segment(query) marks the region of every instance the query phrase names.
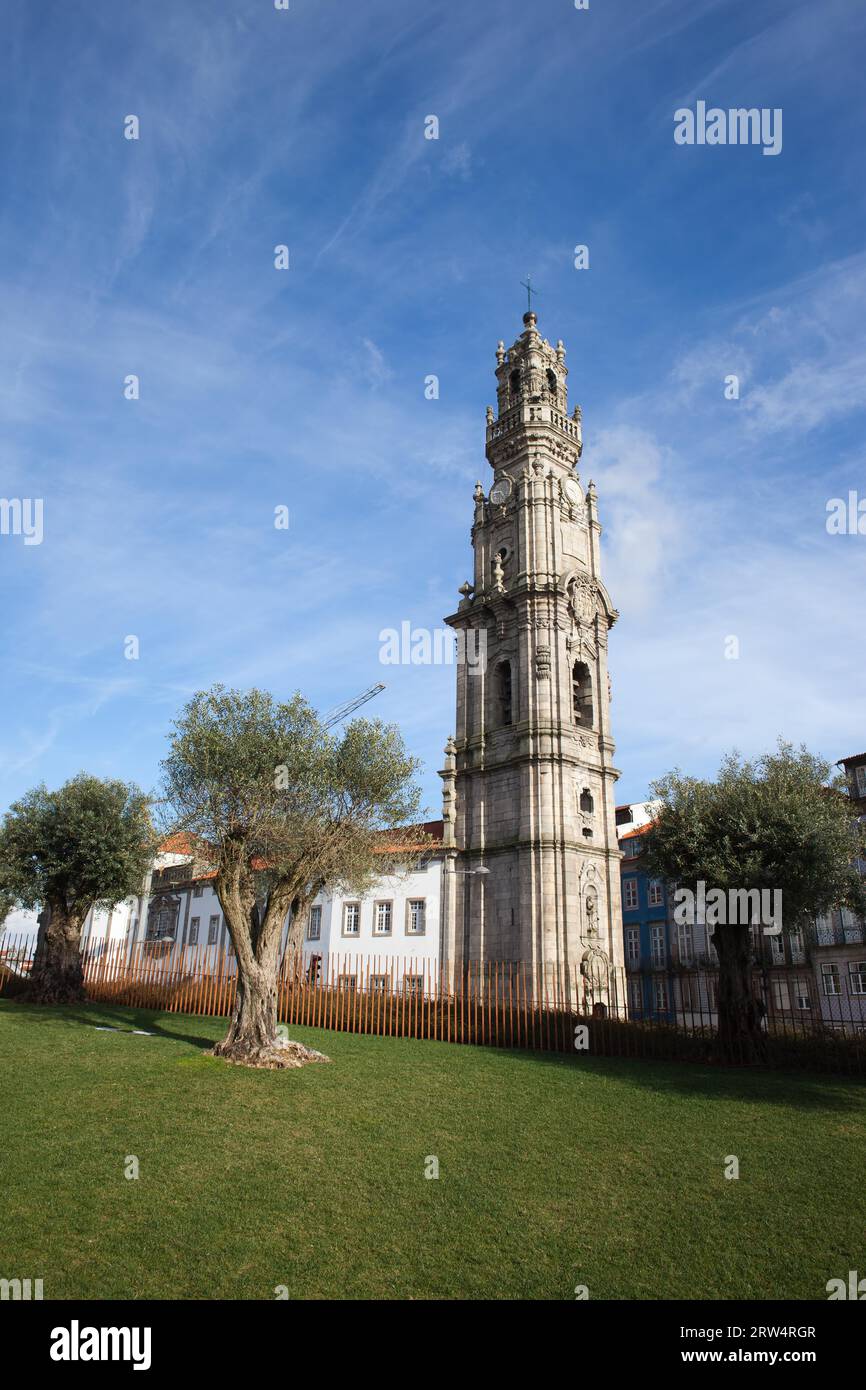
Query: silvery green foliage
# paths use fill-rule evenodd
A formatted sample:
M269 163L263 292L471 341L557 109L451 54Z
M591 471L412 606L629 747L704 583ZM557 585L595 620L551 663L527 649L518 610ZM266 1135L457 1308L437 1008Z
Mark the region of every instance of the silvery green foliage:
M146 797L136 786L112 779L101 779L81 772L54 792L40 784L11 806L0 828L0 897L30 909L55 904L75 917L83 917L92 905L109 907L140 890L156 844Z
M653 784L652 792L663 804L649 839L648 871L675 884L691 884L699 880L727 892L738 889L782 890L785 930L797 930L825 911L844 904L860 915L866 910L863 882L853 861L864 854L864 833L842 788L842 778L831 778L831 764L780 739L776 751L748 761L733 752L724 758L715 782L689 778L677 770Z

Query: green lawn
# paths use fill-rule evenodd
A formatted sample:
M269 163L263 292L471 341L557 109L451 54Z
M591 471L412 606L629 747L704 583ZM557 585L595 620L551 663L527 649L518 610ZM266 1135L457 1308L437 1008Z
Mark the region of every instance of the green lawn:
M43 1277L45 1298L273 1298L276 1285L287 1285L291 1298L573 1298L575 1285L585 1284L591 1298L824 1298L827 1279L866 1268L866 1187L863 1182L866 1088L831 1078L539 1055L293 1029L293 1035L327 1052L333 1063L283 1073L246 1071L202 1055L224 1029L224 1021L100 1006L61 1010L28 1008L0 1000L0 1277ZM724 1180L724 1159L739 1156L740 1180ZM426 1156L439 1159L440 1179L424 1179ZM128 1154L140 1160L138 1180L123 1177ZM97 1031L93 1024L112 1024L123 1032Z

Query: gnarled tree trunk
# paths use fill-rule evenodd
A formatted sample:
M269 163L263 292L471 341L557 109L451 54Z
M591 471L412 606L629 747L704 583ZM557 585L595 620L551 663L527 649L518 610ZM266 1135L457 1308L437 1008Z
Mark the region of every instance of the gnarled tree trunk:
M237 965L237 989L234 1009L227 1034L213 1049L213 1055L244 1065L269 1069L296 1068L309 1062L328 1061L324 1054L278 1035L277 1000L279 972L279 946L286 907L280 898L268 903L263 923L259 926L259 908L245 891L239 877L233 882L227 874L223 880L218 877L217 888L235 948Z
M27 984L20 997L26 1002L44 1004L67 1004L84 1002L86 996L80 952L81 930L85 914L68 910L65 903L53 902L47 905L41 917L36 952Z
M723 1057L728 1062L750 1063L764 1060L767 1051L766 1038L761 1026L761 1014L752 989L752 958L750 930L748 926L718 925L714 929L713 940L719 959L718 1021L718 1038Z

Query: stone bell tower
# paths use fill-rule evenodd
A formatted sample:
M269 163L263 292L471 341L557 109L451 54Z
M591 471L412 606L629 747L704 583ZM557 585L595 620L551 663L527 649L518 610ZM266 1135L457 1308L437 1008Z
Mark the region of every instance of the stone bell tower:
M489 491L476 484L473 523L474 577L462 587L458 611L445 620L458 634L456 737L448 742L443 776L446 851L444 946L455 965L468 960L522 961L597 983L595 1001L608 1002L599 972L623 964L618 843L615 828L615 781L608 672L608 632L618 616L600 579L598 502L592 481L584 491L577 471L583 444L580 407L568 416L566 352L561 341L554 347L539 335L535 312L524 314L524 330L508 352L501 341L496 352L498 413L487 407L486 455L494 476Z

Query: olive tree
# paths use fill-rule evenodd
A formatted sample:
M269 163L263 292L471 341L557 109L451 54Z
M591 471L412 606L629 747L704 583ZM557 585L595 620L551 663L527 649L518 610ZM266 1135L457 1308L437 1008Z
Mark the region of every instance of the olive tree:
M22 997L34 1003L69 1003L85 998L80 952L81 929L90 908L112 906L140 890L155 846L148 800L135 785L80 773L54 792L40 784L11 806L0 827L0 896L25 908L41 908L40 929L32 968Z
M863 834L838 778L830 783L831 764L780 740L776 752L747 762L734 753L724 758L716 781L701 781L675 771L653 784L652 791L662 804L648 840L647 871L676 885L693 889L702 880L708 890L720 890L727 902L745 902L744 891L781 892L782 930L808 932L815 917L835 906L847 905L857 912L864 912L863 884L854 860L863 853ZM765 924L717 919L717 912L707 911L707 924L713 926L712 940L719 959L718 1015L720 1044L725 1055L748 1061L763 1052L761 1017L751 984L754 955L753 930L763 931Z
M283 926L290 911L295 933L301 928L308 905L320 890L345 885L360 893L384 867L389 833L418 814L419 792L414 783L417 762L408 756L397 728L374 721L355 719L339 736L330 734L300 693L282 704L260 690L240 691L217 685L192 697L175 724L169 754L163 763L166 824L192 835L216 874L215 885L236 954L238 992L227 1036L213 1049L216 1055L251 1066L286 1067L311 1059L299 1044L282 1045L277 1038L277 994ZM404 858L418 851L401 845L399 835L392 840L394 855Z

